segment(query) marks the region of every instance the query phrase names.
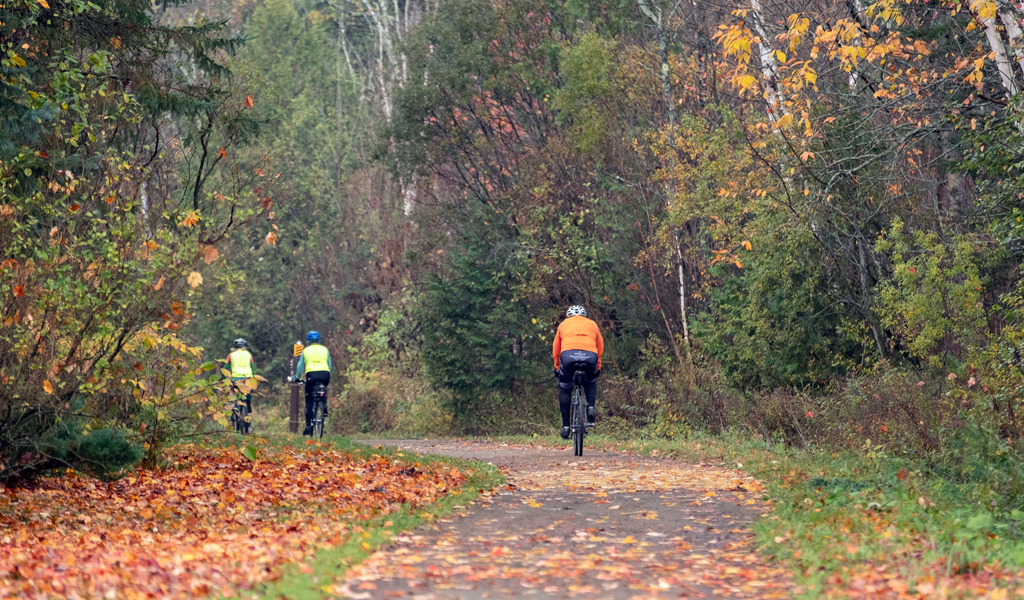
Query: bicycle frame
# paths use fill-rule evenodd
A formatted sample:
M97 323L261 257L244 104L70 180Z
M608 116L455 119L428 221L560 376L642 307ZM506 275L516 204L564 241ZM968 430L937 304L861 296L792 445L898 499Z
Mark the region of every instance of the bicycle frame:
M317 383L314 388L312 396L313 402L313 420L311 424L313 428L313 437L320 439L323 435L326 420L327 406L327 401L326 386L322 383Z
M573 440L574 452L574 456L582 456L583 444L583 439L588 432L586 425L586 410L587 406L584 389L587 380L587 376L585 370L579 369L574 372L573 377L573 384L570 420L571 436Z

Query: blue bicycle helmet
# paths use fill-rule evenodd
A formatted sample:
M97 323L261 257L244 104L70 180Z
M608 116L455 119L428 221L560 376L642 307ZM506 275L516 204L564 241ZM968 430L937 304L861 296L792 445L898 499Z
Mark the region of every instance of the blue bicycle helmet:
M306 337L308 343L318 343L320 340L320 334L316 331L310 331Z

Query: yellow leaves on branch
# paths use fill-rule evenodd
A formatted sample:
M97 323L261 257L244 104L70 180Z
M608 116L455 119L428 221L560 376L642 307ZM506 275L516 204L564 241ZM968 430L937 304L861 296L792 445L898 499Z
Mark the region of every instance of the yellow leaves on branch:
M42 385L42 386L44 390L47 394L53 394L54 392L54 388L50 381L46 380L45 380Z
M997 14L997 6L995 2L988 0L973 0L968 3L969 7L979 20L983 22L994 20Z
M787 18L788 30L780 38L787 42L791 53L796 51L797 48L805 38L809 30L810 20L798 14L792 14ZM785 63L785 54L779 61Z
M733 25L719 32L715 37L722 46L728 56L736 58L743 65L749 64L751 58L752 46L754 39L754 35L747 27L739 25Z
M793 122L793 114L785 114L777 120L775 124L775 129L783 129L787 128L791 126Z
M203 277L199 272L193 271L188 275L187 280L188 284L194 289L198 288L203 282Z
M741 93L748 91L757 86L757 78L749 74L744 74L735 78L734 85L740 89Z
M903 16L897 5L904 0L882 0L869 5L865 13L868 17L877 18L883 21L890 21L900 26L903 22Z
M983 77L983 70L986 58L982 57L974 60L974 70L964 78L964 82L973 84L980 90L982 85Z

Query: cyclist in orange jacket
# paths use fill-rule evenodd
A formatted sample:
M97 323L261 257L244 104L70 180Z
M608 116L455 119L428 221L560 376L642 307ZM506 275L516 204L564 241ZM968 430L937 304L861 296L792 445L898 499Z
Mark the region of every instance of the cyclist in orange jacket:
M595 418L596 380L600 374L604 346L603 339L596 323L588 318L584 306L574 305L567 310L565 319L559 326L553 342L552 354L559 386L559 403L562 419L562 428L560 434L563 439L568 439L570 432L569 421L574 372L579 368L587 372L587 382L584 386L587 403L587 427L593 427Z

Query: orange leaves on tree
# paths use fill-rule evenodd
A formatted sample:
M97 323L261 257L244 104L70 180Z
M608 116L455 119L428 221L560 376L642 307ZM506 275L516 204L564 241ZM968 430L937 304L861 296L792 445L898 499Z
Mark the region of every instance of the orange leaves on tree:
M42 386L44 390L47 394L53 394L54 392L54 388L50 381L46 380L45 380L42 385Z
M271 245L275 245L278 238L277 234L273 231L269 231L265 238L266 243Z
M223 159L224 158L226 158L226 149L223 147L221 147L218 152L218 156Z
M200 217L198 211L192 211L181 220L178 224L180 226L190 228L194 227L198 222Z
M202 247L203 259L206 264L210 264L214 262L217 258L219 254L218 250L212 245L204 244Z
M244 103L247 108L252 108L253 106L253 100L251 96L252 95L247 95L245 100Z
M20 297L24 296L24 288L22 285L18 285L13 287L13 293L14 297Z

